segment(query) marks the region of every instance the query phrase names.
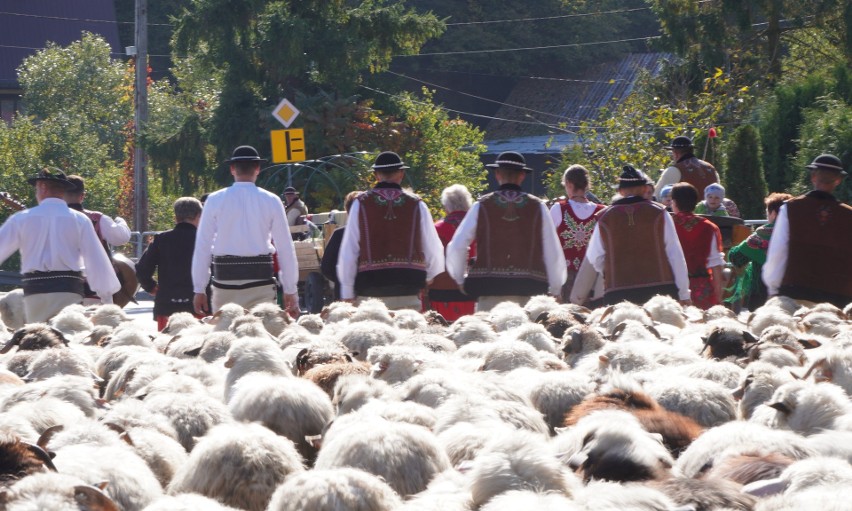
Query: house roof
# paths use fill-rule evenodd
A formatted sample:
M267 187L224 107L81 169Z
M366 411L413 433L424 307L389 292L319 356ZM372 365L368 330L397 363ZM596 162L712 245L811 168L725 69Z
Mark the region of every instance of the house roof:
M113 0L86 0L80 1L58 0L0 0L0 88L17 89L17 69L25 58L45 47L49 41L64 46L81 38L82 32L87 31L103 36L115 52L123 54L123 50L120 46L114 4Z

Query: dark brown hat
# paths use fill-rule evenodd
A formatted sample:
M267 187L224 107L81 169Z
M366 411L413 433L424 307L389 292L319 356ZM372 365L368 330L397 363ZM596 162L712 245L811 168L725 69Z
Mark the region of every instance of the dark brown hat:
M229 164L239 162L246 161L267 162L268 160L260 158L258 151L253 146L246 145L235 148L230 159L225 162Z
M31 185L35 185L37 181L49 181L61 184L67 189L73 188L74 184L69 181L65 173L58 168L50 167L45 167L39 171L36 175L28 179L27 182Z
M848 175L843 169L842 161L836 156L829 154L823 154L816 157L811 164L807 165L806 168L813 170L822 170L835 171L840 173L843 175Z
M75 193L83 193L85 190L85 180L80 176L74 175L67 176L68 181L72 183L73 187L68 190L68 192Z
M625 165L619 178L617 188L619 189L645 185L649 184L649 180L645 174L631 165Z
M501 168L518 171L522 170L526 172L530 172L534 169L526 166L525 159L521 153L509 151L507 152L500 153L493 164L487 164L486 167L497 168Z

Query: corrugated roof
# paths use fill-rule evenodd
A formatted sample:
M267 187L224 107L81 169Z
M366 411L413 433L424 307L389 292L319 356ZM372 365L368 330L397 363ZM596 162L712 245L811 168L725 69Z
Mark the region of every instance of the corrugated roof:
M124 53L120 46L114 4L113 0L0 0L0 88L17 88L17 69L23 60L51 42L65 46L81 38L81 34L86 31L98 34L104 37L111 46L113 52Z

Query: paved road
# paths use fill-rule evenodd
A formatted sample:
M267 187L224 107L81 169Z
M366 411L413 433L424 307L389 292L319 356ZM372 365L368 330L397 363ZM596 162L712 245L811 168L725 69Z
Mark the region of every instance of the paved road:
M156 322L153 318L153 301L151 296L146 293L140 293L137 294L137 304L130 302L123 310L135 321L145 324L148 329L156 333Z

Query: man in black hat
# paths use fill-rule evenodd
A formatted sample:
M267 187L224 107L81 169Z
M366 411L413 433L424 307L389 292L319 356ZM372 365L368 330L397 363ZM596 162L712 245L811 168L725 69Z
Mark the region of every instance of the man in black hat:
M719 177L715 168L709 163L699 159L693 154L694 146L692 140L686 136L677 136L666 149L671 151L674 163L664 170L657 182L654 192L655 197L661 197L663 188L667 185L673 185L679 182L686 182L694 186L699 193L699 200L703 200L703 190L712 183L719 183Z
M283 193L284 197L285 211L289 225L291 226L304 224L304 216L308 215L308 210L304 202L300 199L298 191L293 187L286 187Z
M815 158L811 164L807 165L814 190L804 195L789 200L780 207L769 243L766 262L761 272L770 296L785 295L806 302L828 302L842 308L852 300L852 207L837 200L832 194L846 174L840 159L830 154L824 154Z
M462 291L477 298L477 311L488 311L500 302L511 301L524 305L530 296L548 293L559 297L568 273L563 251L546 204L536 197L523 191L520 186L532 169L526 166L524 157L516 152L504 152L499 155L494 163L486 166L494 169L494 176L500 186L497 191L485 195L479 199L467 213L447 247L447 272L460 286ZM468 248L475 239L477 250L476 260L468 270Z
M426 205L419 197L402 189L401 184L407 168L397 153L387 151L379 154L372 167L377 184L370 190L360 193L351 206L338 257L337 270L343 300L378 298L391 310L406 309L422 310L420 294L428 282L444 270L443 246L434 227L431 215Z
M604 303L612 304L627 300L640 304L658 294L668 295L678 299L683 304L691 304L688 272L684 256L672 218L662 205L645 199L646 181L645 175L630 165L625 165L619 179L618 188L621 198L599 213L597 225L588 246L586 257L597 272L604 276Z
M235 181L232 186L210 194L204 205L196 236L192 265L194 295L194 308L197 314L207 314L217 311L226 303L236 303L248 309L259 303L276 301L276 285L273 268L273 257L276 252L280 269L278 275L283 288L285 309L292 315L297 316L299 312L297 291L298 275L297 261L282 202L277 196L254 185L264 161L252 146L238 146L228 162ZM210 276L211 261L213 265L212 304L208 304L206 289Z
M0 228L0 264L18 250L21 254L21 266L26 322L43 322L54 316L67 305L80 303L83 297L84 281L82 270L84 266L90 286L105 303L112 303L112 295L121 288L109 260L98 239L91 222L84 214L70 209L64 200L65 191L73 186L64 173L57 169L45 168L27 181L34 186L38 206L15 213Z

